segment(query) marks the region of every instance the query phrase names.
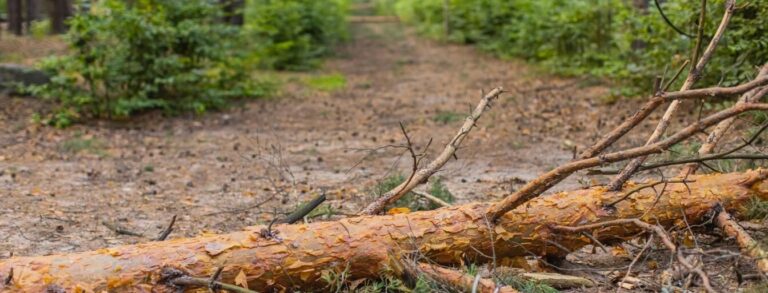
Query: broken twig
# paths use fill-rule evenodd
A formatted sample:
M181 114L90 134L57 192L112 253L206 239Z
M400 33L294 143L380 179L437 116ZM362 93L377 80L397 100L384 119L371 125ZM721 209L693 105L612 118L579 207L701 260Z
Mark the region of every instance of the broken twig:
M417 186L427 181L427 179L441 168L452 158L463 141L474 127L481 116L490 106L491 102L497 98L503 93L503 89L499 86L483 96L481 100L472 112L467 118L457 134L449 142L438 156L425 167L419 170L412 175L410 180L401 184L389 191L383 194L359 213L361 215L367 215L378 214L389 204L394 202L412 190Z
M156 238L156 241L164 241L170 234L173 230L173 227L177 218L176 214L175 216L174 214L169 224L166 229L162 231L160 235Z

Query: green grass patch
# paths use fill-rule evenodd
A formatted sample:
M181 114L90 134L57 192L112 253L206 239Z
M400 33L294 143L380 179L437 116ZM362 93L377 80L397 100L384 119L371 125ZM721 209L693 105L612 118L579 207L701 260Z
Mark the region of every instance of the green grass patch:
M438 123L444 124L448 124L454 122L459 121L465 118L465 116L461 114L455 112L449 111L438 111L432 120Z
M440 206L416 194L409 192L395 202L392 207L406 207L413 211L433 210ZM387 192L395 188L399 185L407 180L407 178L401 174L395 174L387 177L373 187L372 193L378 196ZM448 203L451 203L456 199L444 184L442 178L438 177L432 180L428 193Z
M742 214L748 219L765 219L768 215L768 201L756 197L752 197L748 203L743 206Z
M345 76L336 72L335 74L321 75L316 76L309 78L304 83L309 87L315 90L324 91L335 91L346 87L347 81Z
M64 141L59 145L60 150L64 152L78 154L76 153L86 152L97 155L102 156L107 155L103 150L103 142L97 139L89 138L84 138L79 133L72 138Z

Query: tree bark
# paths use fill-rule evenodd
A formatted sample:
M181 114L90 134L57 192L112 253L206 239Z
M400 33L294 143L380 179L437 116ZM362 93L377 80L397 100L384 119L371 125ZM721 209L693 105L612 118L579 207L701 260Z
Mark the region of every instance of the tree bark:
M16 35L22 35L23 20L22 13L22 0L7 0L6 5L8 17L8 31Z
M52 2L51 9L49 10L51 22L51 33L56 34L62 34L67 31L67 27L65 23L66 19L73 15L72 6L71 0L48 0Z
M32 29L32 22L40 19L40 0L27 0L25 9L26 11L26 20L25 18L26 23L27 33L31 33Z
M560 256L591 243L590 238L577 233L558 233L552 225L573 226L618 219L639 218L668 227L679 224L684 214L691 225L703 222L718 204L733 212L752 197L768 198L767 169L741 173L689 176L689 183L669 183L662 197L647 188L608 208L604 206L625 196L623 192L610 192L601 187L558 193L537 198L504 214L494 226L486 215L492 203L475 203L407 214L380 216L360 216L335 221L293 225L275 225L272 231L266 231L263 226L249 227L240 232L115 247L79 253L33 257L16 257L0 261L0 280L5 280L12 270L8 284L0 284L0 291L42 292L51 289L62 289L76 293L78 288L100 292L175 292L180 289L170 285L176 277L209 277L220 267L224 268L219 281L232 284L240 272L245 275L250 288L261 291L271 289L323 289L326 285L321 276L330 272L346 272L349 280L380 277L397 260L416 251L437 264L454 265L467 262L483 263L493 261L486 256L495 256L499 262L509 257L533 255L546 256ZM637 236L641 229L633 226L609 226L592 229L592 236L603 243L610 243ZM627 190L633 189L633 183L628 183Z

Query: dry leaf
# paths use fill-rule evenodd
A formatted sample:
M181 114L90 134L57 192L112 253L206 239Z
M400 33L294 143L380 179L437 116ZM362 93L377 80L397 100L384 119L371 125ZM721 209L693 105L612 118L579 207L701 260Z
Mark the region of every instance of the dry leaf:
M243 270L240 270L238 274L234 279L235 285L245 288L248 288L247 278L246 275Z
M611 250L611 254L614 256L621 257L628 257L629 255L628 253L623 247L619 246L613 246Z
M387 212L388 215L402 214L406 214L411 212L411 210L409 208L405 207L398 207L390 209Z

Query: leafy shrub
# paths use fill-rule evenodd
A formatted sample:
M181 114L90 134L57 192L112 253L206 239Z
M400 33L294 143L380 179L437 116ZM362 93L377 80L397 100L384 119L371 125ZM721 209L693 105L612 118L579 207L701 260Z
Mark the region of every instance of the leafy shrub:
M427 36L476 45L501 56L524 58L539 63L556 72L566 74L590 74L622 81L627 85L648 90L654 75L661 74L668 65L672 72L689 56L695 41L676 32L664 21L653 6L645 12L630 6L631 1L615 0L590 1L586 0L449 0L449 33L446 37L443 24L443 0L394 0L394 10L405 21L414 24L419 31ZM768 60L768 34L762 33L763 21L768 15L768 4L763 1L752 1L739 4L725 37L706 71L705 82L732 85L754 76L756 67ZM664 1L662 6L666 15L683 31L694 34L700 9L698 1ZM714 0L708 6L705 34L712 36L724 9L723 0ZM379 5L386 5L393 0L378 0Z
M265 67L279 69L298 70L312 68L318 65L319 57L326 55L330 52L329 48L346 38L346 27L345 14L347 5L345 0L251 0L247 3L246 14L246 32L253 40L254 45L252 57Z
M250 81L239 54L234 49L238 31L234 28L216 22L221 9L205 0L180 1L166 0L154 0L136 1L130 6L123 1L107 0L94 3L91 13L77 15L70 20L66 38L71 48L69 55L47 59L41 66L52 75L51 83L31 88L32 93L58 102L60 109L49 117L49 122L57 126L65 126L85 115L100 117L123 118L147 109L162 109L169 113L184 111L204 112L209 109L224 107L231 98L260 95L260 89Z

